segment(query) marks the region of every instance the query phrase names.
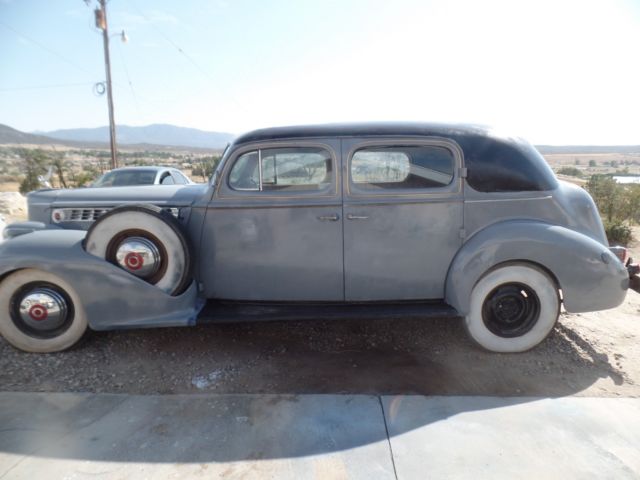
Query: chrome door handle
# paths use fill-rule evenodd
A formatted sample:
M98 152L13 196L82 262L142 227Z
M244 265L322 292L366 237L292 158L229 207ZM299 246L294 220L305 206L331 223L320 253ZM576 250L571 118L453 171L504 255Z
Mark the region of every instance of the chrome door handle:
M347 219L352 220L364 220L369 218L369 216L363 215L358 215L348 214L347 217Z
M324 221L338 221L340 217L339 216L338 214L334 214L332 215L322 215L317 217L319 220Z

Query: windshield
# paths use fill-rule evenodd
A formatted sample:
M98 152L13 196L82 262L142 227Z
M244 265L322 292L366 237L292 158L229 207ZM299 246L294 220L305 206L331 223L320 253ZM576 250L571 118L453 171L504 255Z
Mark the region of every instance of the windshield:
M136 170L128 171L112 171L103 175L95 181L91 186L96 187L123 186L146 185L153 185L157 173L153 170Z

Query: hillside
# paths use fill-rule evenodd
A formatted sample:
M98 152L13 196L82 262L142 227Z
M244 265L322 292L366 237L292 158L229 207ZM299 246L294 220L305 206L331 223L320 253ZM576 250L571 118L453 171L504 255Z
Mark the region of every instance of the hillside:
M222 132L212 132L196 129L164 124L151 125L138 127L122 125L116 126L116 136L119 145L143 144L190 147L213 149L222 149L233 139L234 135ZM38 132L50 137L67 141L84 142L109 142L109 127L103 127L55 130L47 132Z
M0 144L22 144L43 145L47 145L57 143L62 143L45 136L22 132L6 125L0 124Z

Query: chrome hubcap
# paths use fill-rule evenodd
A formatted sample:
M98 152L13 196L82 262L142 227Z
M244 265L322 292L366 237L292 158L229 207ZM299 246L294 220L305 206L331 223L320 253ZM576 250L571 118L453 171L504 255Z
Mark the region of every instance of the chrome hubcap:
M120 243L116 251L116 260L119 266L136 276L143 278L147 278L157 273L161 263L161 257L158 249L152 241L142 237L129 237Z
M21 320L28 326L33 329L40 331L52 330L61 327L67 319L68 315L68 306L63 296L54 290L46 287L41 287L30 291L23 297L19 304L19 315Z

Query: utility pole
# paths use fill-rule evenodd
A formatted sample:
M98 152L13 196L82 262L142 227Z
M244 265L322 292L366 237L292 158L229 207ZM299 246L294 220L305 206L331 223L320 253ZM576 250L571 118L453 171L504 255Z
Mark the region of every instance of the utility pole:
M109 46L109 38L106 7L106 0L98 0L100 7L95 9L95 17L96 27L102 30L103 36L103 40L106 76L106 86L108 103L110 135L111 163L111 169L118 168L118 163L116 145L116 129L114 115L114 108L112 90L111 72Z

